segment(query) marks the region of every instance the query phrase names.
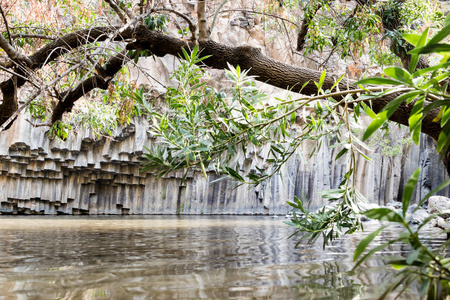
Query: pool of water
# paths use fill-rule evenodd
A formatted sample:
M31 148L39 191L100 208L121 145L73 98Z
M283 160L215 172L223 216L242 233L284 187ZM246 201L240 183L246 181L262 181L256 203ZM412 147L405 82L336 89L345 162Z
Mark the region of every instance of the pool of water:
M297 239L286 239L295 229L283 224L284 218L237 216L174 216L84 217L0 216L0 299L202 299L372 299L382 292L382 285L393 273L392 269L385 266L384 259L405 255L407 248L395 245L366 263L356 273L351 273L353 252L357 244L366 234L360 233L340 239L324 250L321 243L294 248ZM389 235L399 234L397 230L390 230L374 242L379 243ZM419 299L413 288L404 296L409 299ZM380 225L373 223L366 225L366 229L370 230Z

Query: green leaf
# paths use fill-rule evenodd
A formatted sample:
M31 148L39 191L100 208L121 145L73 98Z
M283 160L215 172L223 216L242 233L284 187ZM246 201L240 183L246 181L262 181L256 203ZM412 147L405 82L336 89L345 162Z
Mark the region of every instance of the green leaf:
M294 111L291 115L291 121L290 119L291 124L295 124L296 119L296 115Z
M348 152L348 148L344 148L336 155L335 160L337 160L346 153Z
M417 126L415 126L412 132L412 138L415 144L418 145L420 140L420 136L421 132L422 122L417 123Z
M442 113L441 118L441 127L442 127L447 123L450 118L450 107L442 107L441 109Z
M431 39L427 44L429 45L432 44L436 44L443 40L444 39L448 36L450 35L450 23L443 28L435 35Z
M345 75L346 74L342 74L335 82L331 88L330 87L330 91L334 91L332 90L338 85Z
M384 73L389 76L397 80L402 82L407 85L413 85L411 78L411 74L407 71L402 68L393 66L395 67L389 67L384 70Z
M421 47L416 48L408 52L408 54L415 54L413 55L420 54L441 53L443 53L450 52L450 44L428 44L428 45Z
M344 192L342 189L328 189L330 190L325 190L320 192L322 198L327 199L339 199L343 197L345 193Z
M420 137L421 130L421 126L423 113L422 114L423 109L424 97L421 97L414 105L409 118L408 120L409 122L409 127L412 134L412 138L414 142L418 145Z
M383 226L365 237L363 240L361 240L356 249L354 253L353 261L356 261L364 251L367 247L380 232L388 226Z
M318 87L319 91L322 87L326 76L326 70L324 70L321 75L319 80Z
M237 179L239 181L243 182L245 181L243 177L241 175L240 176L238 172L233 169L229 167L227 167L225 168L228 174L235 179Z
M374 209L370 209L362 213L366 216L371 219L377 219L375 220L394 222L399 223L403 223L404 221L402 217L394 211L390 209L386 208L378 208Z
M439 69L444 69L450 66L450 62L445 62L447 63L442 63L434 66L419 70L412 74L413 77L417 77L427 73L430 72L432 72Z
M437 152L440 153L445 153L449 146L450 140L450 123L447 123L442 130L438 138L437 145Z
M302 201L296 196L294 196L295 203L287 201L288 204L293 207L298 209L304 213L305 214L307 214L307 211L304 209Z
M416 46L415 44L416 48L419 47L420 47L425 45L427 40L429 29L428 27L422 34L418 40ZM410 72L414 72L416 68L417 64L419 60L419 55L411 55L411 59L409 69Z
M403 85L404 83L400 81L392 79L386 78L376 77L374 78L368 78L357 81L355 84L359 85L360 84L364 84L383 85Z
M409 206L413 193L418 181L420 173L420 166L411 176L408 181L403 191L402 201L403 207L403 216L406 217L406 212Z
M383 111L379 113L378 113L376 117L369 125L365 131L362 139L364 141L368 139L372 134L382 126L387 119L387 111Z
M373 119L376 118L376 115L371 108L367 106L364 102L361 102L361 104L366 114Z
M421 36L422 35L408 33L404 33L403 35L402 33L402 37L407 41L414 46L416 46Z

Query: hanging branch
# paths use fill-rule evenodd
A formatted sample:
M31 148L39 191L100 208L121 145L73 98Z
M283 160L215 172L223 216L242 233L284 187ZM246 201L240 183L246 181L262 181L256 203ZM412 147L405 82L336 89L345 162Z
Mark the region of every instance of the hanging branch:
M124 50L107 61L103 68L102 74L99 75L95 74L81 82L75 87L59 93L59 100L53 111L51 119L52 124L61 119L63 114L70 111L78 99L87 94L95 88L99 88L105 90L107 89L111 80L129 59Z

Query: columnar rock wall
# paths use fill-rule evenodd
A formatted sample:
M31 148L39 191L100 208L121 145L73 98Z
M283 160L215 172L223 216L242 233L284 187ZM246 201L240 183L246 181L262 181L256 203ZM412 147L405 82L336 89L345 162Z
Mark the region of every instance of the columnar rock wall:
M145 120L136 118L133 123L118 130L112 139L93 140L87 131L75 133L64 142L49 139L45 127L32 127L22 115L9 130L0 133L0 213L49 214L259 214L275 214L286 213L289 209L285 202L293 199L294 195L307 199L311 208L327 204L320 196L320 190L338 187L347 169L347 163L344 159L332 160L338 150L324 146L311 159L304 161L301 153L307 153L309 145L305 144L283 169L280 176L276 176L266 183L254 188L246 186L234 188L234 182L226 180L211 184L218 176L209 171L209 178L204 178L201 172L189 174L186 181L181 185L183 173L175 173L158 180L152 174L140 172L143 151L154 142ZM446 178L445 171L436 154L432 143L427 137L423 136L419 147L412 145L405 146L396 156L389 157L374 154L372 164L358 159L357 177L360 190L373 202L383 204L391 200L401 199L401 191L411 173L420 165L423 170L420 183L416 192L416 198L425 194ZM235 157L242 171L250 172L256 165L263 166L267 151L248 151L246 156ZM391 136L393 140L402 138L408 134L393 126ZM448 189L442 193L448 195Z

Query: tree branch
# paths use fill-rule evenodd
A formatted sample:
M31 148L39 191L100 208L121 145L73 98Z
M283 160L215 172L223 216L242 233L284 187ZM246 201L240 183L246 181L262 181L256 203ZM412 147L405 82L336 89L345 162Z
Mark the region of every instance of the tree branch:
M126 18L123 14L121 10L117 4L112 0L105 0L105 1L113 10L118 16L123 24L127 23L127 19Z
M40 68L53 61L60 56L73 50L81 46L95 42L99 42L107 40L111 34L111 40L120 41L133 38L134 34L134 29L127 25L121 28L115 27L97 27L78 31L64 36L48 44L29 57L31 61L29 67L31 70ZM0 105L0 125L5 123L14 113L17 109L16 92L26 81L27 76L22 68L15 71L21 76L14 76L0 84L0 89L3 95L3 101ZM3 38L0 34L0 39Z
M30 34L21 33L17 34L11 34L11 37L14 38L32 38L39 39L54 40L57 38L55 37L49 36L41 34Z
M14 66L16 61L17 62L26 62L24 63L28 66L32 66L32 62L31 59L14 49L8 41L0 34L0 46L5 52L12 61L8 62L4 65L6 68L10 68Z
M188 27L191 33L191 40L193 43L196 39L196 30L197 28L189 17L175 10L166 8L159 8L155 9L152 9L152 12L165 11L170 12L182 18L183 19L188 23Z
M206 13L206 5L205 0L198 0L197 9L198 20L199 36L199 42L203 42L209 39L209 36L207 28Z
M256 11L252 9L248 9L242 8L244 9L229 9L220 11L221 15L222 13L231 12L250 12L255 14L259 14L265 16L271 17L277 19L279 19L285 21L298 28L299 27L298 24L295 23L287 19L276 15L263 12Z
M12 42L12 38L9 27L6 17L3 10L2 6L0 4L0 12L4 21L5 25L9 40L9 41L12 46L13 40Z
M207 66L218 69L224 69L228 68L228 63L235 67L239 65L243 69L249 70L249 75L257 76L257 80L281 88L308 95L317 94L318 91L315 82L319 82L322 72L306 68L298 67L275 60L263 55L259 49L248 46L230 47L210 40L200 43L203 56L212 56L202 61ZM157 56L163 56L169 54L178 57L182 55L182 48L188 51L193 45L176 38L168 36L158 32L153 32L144 26L140 26L137 30L136 38L136 42L130 43L127 47L143 50L146 49ZM425 118L423 122L422 131L435 139L439 136L441 129L438 123L431 121L438 115L438 110L432 110ZM408 118L412 110L413 105L402 104L396 112L391 116L390 120L403 125L408 126ZM390 94L372 101L371 106L375 112L380 112L388 102L396 98L400 94ZM353 80L343 79L333 90L358 89ZM339 76L332 74L327 74L322 87L324 90L331 89ZM336 100L341 100L341 97L337 97Z
M64 113L71 111L76 101L94 89L99 88L104 90L107 89L110 81L129 59L125 51L123 51L107 61L103 69L104 69L102 77L94 75L86 79L80 83L73 89L69 89L63 92L59 93L60 97L59 101L53 111L51 122L52 124L61 119Z
M304 13L304 17L301 24L299 32L297 36L297 51L302 51L304 48L306 40L306 36L311 22L314 18L317 11L323 6L319 3L317 6L309 11L309 9L306 9Z

